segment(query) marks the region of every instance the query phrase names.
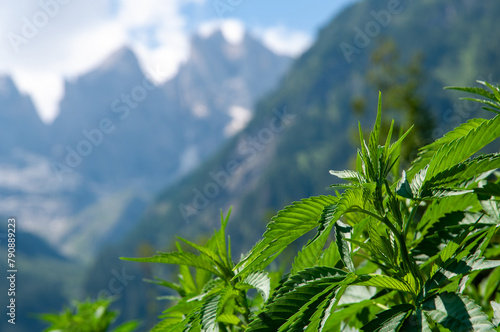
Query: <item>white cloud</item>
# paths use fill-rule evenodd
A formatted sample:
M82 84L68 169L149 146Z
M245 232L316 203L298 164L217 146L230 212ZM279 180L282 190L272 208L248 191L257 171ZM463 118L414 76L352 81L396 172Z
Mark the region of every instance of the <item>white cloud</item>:
M51 121L57 114L59 101L63 94L64 79L71 79L83 74L99 64L114 51L124 45L129 45L134 49L145 72L159 83L174 75L180 63L188 57L188 37L185 30L186 23L181 13L182 6L190 2L203 3L205 0L147 0L139 2L134 0L122 0L118 2L118 9L114 11L112 0L33 0L16 2L0 0L0 73L11 75L21 91L31 95L44 121Z
M211 36L215 31L219 30L220 26L220 20L215 20L211 21L207 21L202 23L198 28L198 34L204 38L207 38Z
M18 89L22 92L30 95L37 109L42 120L49 122L57 115L57 106L64 92L64 83L61 77L61 75L55 72L39 70L41 71L33 71L15 68L10 73L10 74L16 84Z
M182 0L171 1L157 0L150 0L139 5L136 0L122 0L122 6L118 15L118 20L122 26L126 29L128 41L138 55L141 65L148 75L157 82L162 82L171 77L176 73L179 63L187 59L189 51L189 40L184 28L186 24L185 18L180 13L181 4L196 1Z
M49 122L57 116L59 102L63 95L64 79L72 80L102 63L111 53L125 45L130 46L137 54L142 68L155 82L160 83L173 76L182 62L189 56L188 22L182 10L188 3L212 7L206 0L145 0L140 2L135 0L38 0L12 1L0 0L0 74L11 75L20 90L31 96L43 120ZM310 36L302 32L279 26L255 29L257 35L269 48L278 53L296 56L311 44ZM203 23L199 30L202 35L210 34L216 29L220 29L227 41L238 44L244 36L245 30L243 23L235 19L226 19Z
M226 41L232 44L239 44L243 40L245 33L245 28L244 24L240 20L234 19L220 19L218 20L213 20L204 22L199 26L198 31L199 35L206 38L212 35L216 31L221 31Z
M221 28L222 33L225 39L230 43L234 44L238 44L243 40L245 33L245 28L242 22L237 20L231 19L232 20L227 20L223 21Z
M256 28L253 32L260 37L264 44L273 51L278 54L296 57L303 53L308 48L309 48L312 42L312 37L308 34L298 30L294 30L284 26L272 26L274 27L260 28Z

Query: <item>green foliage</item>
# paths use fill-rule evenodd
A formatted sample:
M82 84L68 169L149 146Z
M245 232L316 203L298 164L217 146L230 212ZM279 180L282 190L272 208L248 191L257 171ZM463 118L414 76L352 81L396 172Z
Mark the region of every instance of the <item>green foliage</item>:
M461 99L468 100L478 102L485 105L487 105L482 108L500 115L500 88L491 84L487 82L481 81L477 82L487 87L490 91L483 88L475 87L447 87L447 89L452 89L462 91L479 95L487 99L472 98L468 97Z
M109 331L109 327L116 318L117 313L108 309L112 301L105 299L99 299L95 301L76 302L74 311L69 308L58 314L42 314L38 318L52 324L43 331L47 332L102 332ZM140 324L136 321L129 321L112 330L112 332L130 332L135 331Z
M160 263L180 265L179 283L173 283L158 279L150 282L173 289L178 293L178 297L167 297L176 300L177 304L163 312L162 321L156 325L152 331L225 331L235 328L244 329L253 317L251 311L270 297L271 287L271 279L269 273L261 270L255 269L243 276L236 276L231 255L230 238L226 236L225 231L230 213L224 218L221 212L221 228L202 246L181 238L180 240L198 252L198 254L189 253L182 250L181 246L177 244L178 252L168 253L159 253L153 257L141 258L121 258L129 261ZM248 293L252 289L257 290L257 295L252 296ZM196 272L194 277L190 268Z
M287 245L306 233L318 226L320 220L325 218L323 212L326 206L330 206L337 203L338 199L332 196L321 196L317 197L310 197L299 202L295 202L277 214L268 226L262 240L253 248L253 254L240 262L236 267L239 276L244 275L256 267L262 267L271 262L273 258L283 250Z
M365 331L495 331L500 323L500 241L497 233L500 227L499 180L495 172L500 165L500 154L476 155L481 149L500 136L500 114L491 119L472 119L422 149L407 171L397 169L403 141L409 134L409 130L393 141L394 122L389 126L387 135L382 133L382 105L380 95L376 120L367 142L360 127L359 133L361 144L357 154L356 170L330 171L333 175L346 182L332 186L346 190L335 195L306 198L281 210L268 225L262 239L238 263L234 264L225 231L229 216L221 217L221 228L202 246L180 238L198 254L184 252L178 244L178 252L163 253L147 258L127 258L127 260L180 265L179 283L158 280L152 282L174 289L180 296L171 298L178 302L165 311L154 331L343 331L347 326ZM294 259L290 272L276 283L276 276L263 270L297 239L310 235L311 230L315 233ZM484 83L491 90L459 88L493 100L479 100L489 108L499 108L500 89ZM399 180L394 174L403 174Z

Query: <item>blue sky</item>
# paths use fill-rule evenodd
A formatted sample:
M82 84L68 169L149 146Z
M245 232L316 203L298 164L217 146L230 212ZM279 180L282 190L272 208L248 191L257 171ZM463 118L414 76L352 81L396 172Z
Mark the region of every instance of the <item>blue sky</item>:
M0 0L0 75L10 75L19 89L32 97L42 119L49 123L58 115L58 104L64 93L64 80L72 80L97 66L118 49L124 46L131 47L138 57L144 72L160 84L174 75L179 67L189 56L189 38L194 33L205 33L221 28L228 39L236 42L243 31L248 31L277 53L298 56L312 43L319 28L325 24L344 7L354 0L275 1L251 0L33 0L18 1Z
M224 14L224 18L231 18L241 20L247 25L251 27L258 26L273 26L280 25L299 30L313 36L319 27L330 20L332 16L347 4L355 1L351 0L339 0L335 1L329 0L299 1L292 1L282 2L259 0L233 0L240 5L231 6L232 10L227 9ZM218 14L215 8L220 2L208 0L203 5L195 4L186 5L182 11L193 20L191 22L196 24L196 21L219 18ZM221 0L222 3L226 2Z

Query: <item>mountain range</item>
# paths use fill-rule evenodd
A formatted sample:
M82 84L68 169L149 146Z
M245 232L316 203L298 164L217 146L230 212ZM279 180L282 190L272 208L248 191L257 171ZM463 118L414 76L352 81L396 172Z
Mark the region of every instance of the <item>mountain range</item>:
M219 30L208 36L193 35L191 42L191 55L173 78L161 84L143 73L134 51L126 47L118 50L103 63L79 77L65 82L64 95L59 105L60 111L53 123L47 125L41 121L29 96L21 94L9 76L0 76L0 210L3 216L15 216L18 221L20 250L18 254L25 286L17 298L26 305L19 307L20 316L16 328L28 331L41 330L42 325L29 318L33 312L59 310L70 299L83 296L81 292L85 266L92 262L103 245L114 243L130 232L150 204L156 192L186 175L216 151L219 146L242 130L252 117L254 102L276 86L291 62L290 58L275 54L247 33L239 43L228 42Z
M115 52L102 64L86 74L65 83L64 96L60 103L60 113L52 124L46 125L41 122L29 97L20 94L9 77L0 77L0 102L2 106L0 130L2 140L0 166L5 172L0 177L0 193L5 213L20 213L26 229L45 238L65 254L76 255L80 248L73 244L91 241L96 250L101 242L121 236L111 229L127 230L128 225L119 223L126 216L139 215L152 194L185 174L210 155L226 139L241 130L252 117L252 104L261 96L275 86L290 62L289 58L276 55L248 34L237 45L226 41L220 31L215 31L212 35L204 37L194 35L191 41L191 56L172 79L160 84L144 74L134 53L125 47ZM134 206L133 212L125 206Z

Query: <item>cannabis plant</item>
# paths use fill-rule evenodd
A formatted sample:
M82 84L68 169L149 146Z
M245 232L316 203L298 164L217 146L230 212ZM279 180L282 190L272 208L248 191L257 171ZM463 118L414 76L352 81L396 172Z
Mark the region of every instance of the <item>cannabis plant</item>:
M109 328L118 316L117 312L109 309L112 301L108 299L101 298L94 301L89 300L82 302L75 302L74 309L67 308L58 314L43 314L38 316L38 318L50 324L43 332L100 332L111 331ZM135 332L140 323L136 321L129 321L112 330L112 332Z
M255 269L241 277L237 277L231 257L230 236L226 239L225 230L230 213L224 218L221 212L221 228L202 246L178 237L183 242L199 253L199 256L182 250L181 246L177 243L178 252L161 253L153 257L145 258L123 258L131 261L175 264L180 265L179 283L175 283L157 278L147 281L173 289L178 293L178 297L163 297L177 301L176 305L166 310L160 318L164 318L152 331L220 331L244 330L253 317L253 313L269 298L271 287L271 278L267 272ZM250 296L248 292L251 288L257 290L257 294ZM194 268L194 276L190 271L189 267Z
M381 100L380 95L375 124L366 141L360 125L360 147L357 152L356 170L331 171L341 182L331 186L337 190L335 195L309 197L284 208L269 223L262 239L236 264L232 263L229 243L224 235L227 218L222 218L222 228L203 246L180 239L198 251L198 255L180 250L173 253L159 253L155 257L128 259L134 261L163 263L180 265L180 282L155 281L178 292L177 304L167 310L154 331L350 331L500 331L500 249L498 233L500 226L500 182L496 171L500 166L500 153L477 154L500 135L500 89L485 82L479 82L487 88L452 88L482 96L469 99L482 103L485 109L496 114L492 119L478 118L470 120L423 148L407 170L399 171L399 158L402 144L409 131L393 141L393 124L384 135L385 141L381 143ZM313 235L295 257L288 274L275 284L264 269L296 240L309 235ZM196 278L192 276L188 266L196 268ZM248 291L252 288L257 289L252 297Z

